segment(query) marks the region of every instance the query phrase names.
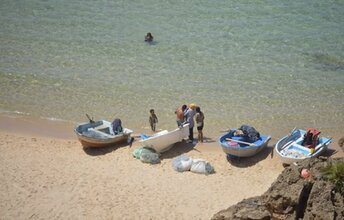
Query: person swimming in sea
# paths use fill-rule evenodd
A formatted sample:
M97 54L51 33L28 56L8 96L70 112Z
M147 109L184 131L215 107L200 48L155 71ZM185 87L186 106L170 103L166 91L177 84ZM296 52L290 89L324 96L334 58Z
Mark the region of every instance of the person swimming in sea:
M152 35L149 31L145 37L145 42L152 42L154 37Z

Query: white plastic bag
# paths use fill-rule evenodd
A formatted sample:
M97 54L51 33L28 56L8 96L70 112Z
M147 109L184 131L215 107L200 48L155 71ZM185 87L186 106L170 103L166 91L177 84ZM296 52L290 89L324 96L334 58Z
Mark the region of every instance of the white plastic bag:
M185 156L184 157L183 155L178 157L173 160L172 165L174 169L175 170L179 172L189 171L193 162L192 158Z
M203 174L210 174L214 172L214 168L211 166L209 162L202 159L194 159L190 169L191 172Z

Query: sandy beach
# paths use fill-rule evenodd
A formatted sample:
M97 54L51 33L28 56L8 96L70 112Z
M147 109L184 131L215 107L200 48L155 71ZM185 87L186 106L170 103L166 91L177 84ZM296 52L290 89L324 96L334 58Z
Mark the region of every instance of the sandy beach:
M100 149L83 149L73 132L73 126L58 122L11 118L1 116L0 131L0 182L0 219L209 219L217 212L246 198L259 195L265 192L284 168L278 158L271 155L271 150L276 141L270 141L269 147L255 157L247 159L241 159L235 162L229 162L216 141L216 137L208 138L206 143L188 146L184 143L178 144L170 150L162 154L160 164L152 165L143 163L132 156L132 152L140 146L137 138L131 148L127 145ZM208 160L215 169L216 173L209 175L196 174L191 172L178 173L172 169L172 160L179 155L186 155L195 159L200 158ZM343 152L338 148L337 141L340 137L336 137L332 145L334 156L343 156Z

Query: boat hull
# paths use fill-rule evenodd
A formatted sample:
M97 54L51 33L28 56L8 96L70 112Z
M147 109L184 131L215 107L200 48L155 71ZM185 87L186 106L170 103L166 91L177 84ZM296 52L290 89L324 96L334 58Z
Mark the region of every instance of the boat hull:
M111 122L106 121L102 119L101 121L97 121L93 123L83 123L78 125L74 130L79 140L83 147L92 147L96 148L103 147L114 146L119 144L124 143L129 139L132 132L132 130L125 128L123 129L123 133L115 135L112 133Z
M329 145L331 142L331 138L320 137L316 146L313 152L308 148L301 145L303 137L306 132L305 130L297 129L289 135L287 135L282 138L276 143L275 148L276 156L277 154L283 164L290 164L301 161L305 159L310 158L317 157L322 154L327 150Z
M189 136L189 124L185 124L182 128L178 128L174 130L169 132L166 130L157 133L150 137L146 139L143 139L139 141L143 147L153 148L156 152L161 153L166 151L170 149L174 146L174 144L181 141Z
M233 136L233 131L235 131L235 129L231 129L228 133L220 137L218 142L221 146L223 151L229 156L240 157L251 157L257 154L265 148L268 144L271 138L270 136L261 135L260 139L255 142L251 143L255 146L250 146L246 144L240 143L239 144L235 146L231 146L229 142L226 139L230 138L231 139L239 141L245 141L244 137L241 137Z
M96 147L94 148L102 147L106 147L113 146L118 144L125 143L128 139L131 136L123 136L120 138L116 138L115 140L111 140L104 142L102 142L98 140L91 140L87 138L82 137L78 137L79 142L85 147Z

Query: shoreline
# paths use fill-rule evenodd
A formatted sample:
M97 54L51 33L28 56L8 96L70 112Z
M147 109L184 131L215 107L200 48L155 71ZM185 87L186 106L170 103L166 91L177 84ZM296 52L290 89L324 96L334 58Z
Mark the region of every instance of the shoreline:
M69 123L65 121L60 121L56 120L56 121L46 119L42 119L24 116L19 117L15 116L0 114L0 131L2 131L19 134L32 135L43 137L47 137L54 138L70 140L75 139L75 136L73 130L75 125L73 123Z
M78 140L74 132L74 128L78 125L75 123L59 120L53 120L37 118L25 116L14 116L0 113L0 131L18 134L22 134L28 136L36 136L69 140ZM220 133L217 137L209 136L205 135L204 140L205 138L206 142L202 144L197 144L196 147L201 148L205 150L212 150L216 149L221 152L222 152L221 148L217 142L220 135L225 133L218 132ZM328 135L328 136L332 137L332 142L330 145L330 149L332 149L336 152L334 156L344 156L344 154L338 144L339 139L344 136L339 132L332 135L334 136ZM137 142L137 138L138 138L142 132L149 135L153 132L149 129L136 129L131 136L135 137L134 144ZM272 148L275 144L281 137L274 137L272 136L268 146ZM197 131L198 130L194 129L194 137L197 138Z

